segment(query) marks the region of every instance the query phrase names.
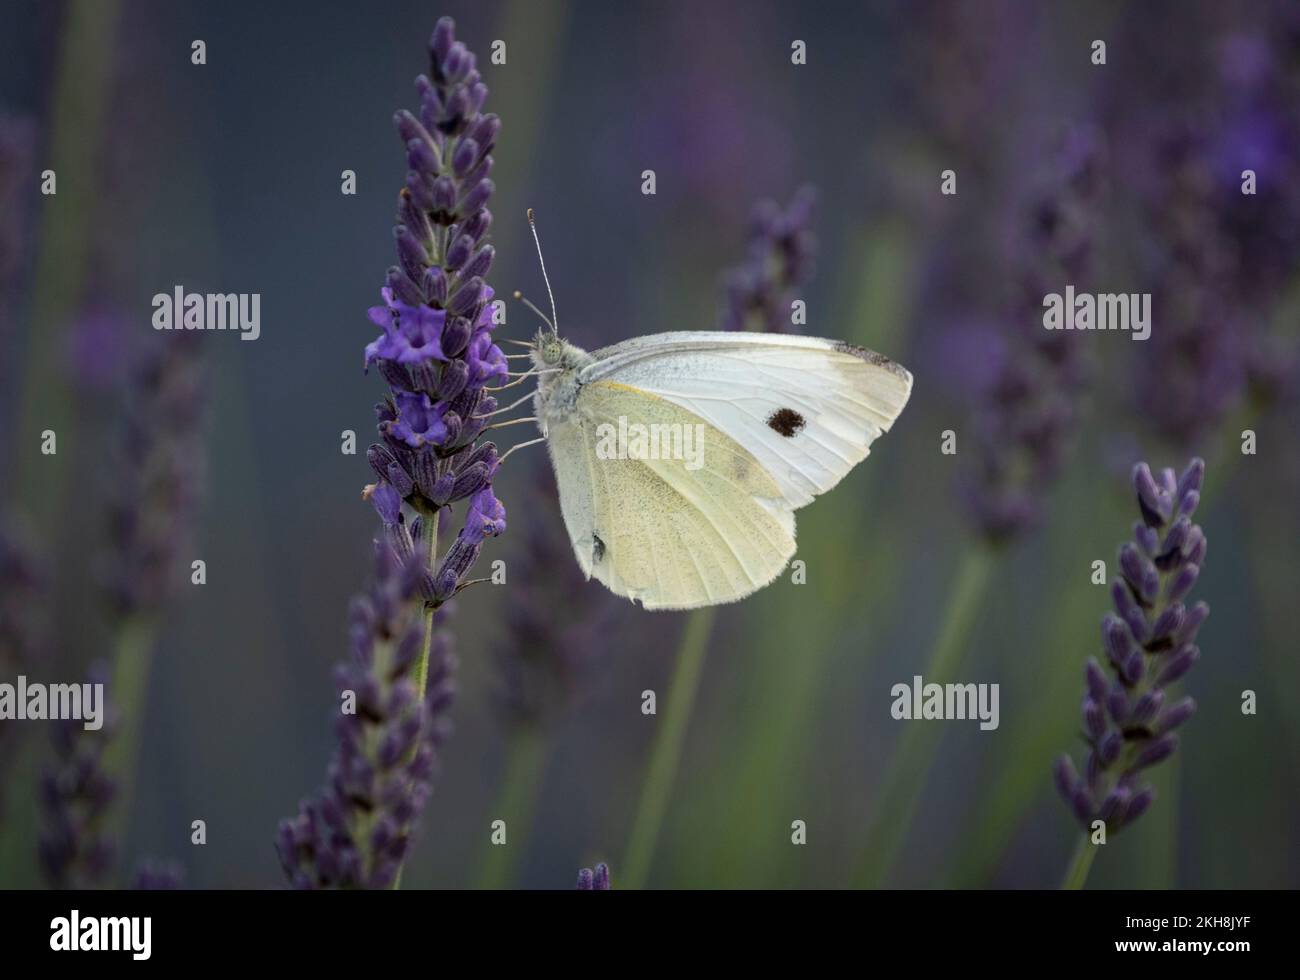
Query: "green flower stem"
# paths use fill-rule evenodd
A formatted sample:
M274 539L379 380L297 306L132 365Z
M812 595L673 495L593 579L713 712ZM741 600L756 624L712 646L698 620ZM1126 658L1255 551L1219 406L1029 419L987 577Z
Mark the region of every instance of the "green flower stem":
M71 394L63 364L69 315L81 296L89 238L84 231L96 216L98 158L113 58L119 6L114 0L78 0L66 6L49 110L48 168L57 172L58 194L43 197L41 227L32 239L41 243L33 271L26 365L15 377L23 380L14 413L19 422L13 438L12 465L0 477L0 491L12 496L49 545L68 544L70 523L59 519L70 460L76 458ZM20 805L14 800L0 825L0 878L10 887L27 887L36 884L37 867L31 860L38 816L35 807ZM32 778L39 769L39 739L27 739L9 765L13 779ZM36 450L41 431L54 430L60 452L46 457Z
M805 561L814 585L791 586L788 572L755 600L756 616L745 619L746 683L745 712L729 729L731 772L701 785L702 810L724 813L730 800L745 799L753 811L778 812L807 796L817 765L819 718L827 710L840 669L859 671L877 651L877 639L887 632L901 578L877 573L863 555L891 554L898 527L872 518L882 494L882 461L872 458L846 479L845 484L800 513L800 559ZM846 340L901 357L913 299L914 237L907 223L889 219L866 230L852 232L839 251L846 257L837 276L839 294L832 308L849 310L846 321L858 327ZM746 888L795 881L807 868L782 835L773 835L758 821L726 826L725 833L696 835L685 841L675 864L689 875L686 888L723 879ZM820 615L806 616L806 590L816 588ZM859 623L870 624L864 635L848 640L844 632ZM827 570L854 568L862 562L862 574L827 574ZM905 452L906 446L891 443L874 452ZM786 655L791 648L800 650L798 658Z
M547 738L537 726L521 727L512 737L506 769L498 796L491 813L491 820L504 819L508 828L508 843L503 845L488 844L482 859L478 887L482 889L503 889L511 886L517 865L516 856L524 854L543 779L548 751Z
M880 887L884 885L905 839L941 739L942 726L923 723L910 723L905 726L882 783L875 814L857 869L856 882L863 887ZM961 666L980 604L987 590L996 561L994 552L981 542L972 546L962 561L937 639L922 673L925 683L951 683Z
M420 656L415 666L415 681L419 698L424 699L427 689L427 679L433 639L435 607L427 606L424 616L424 637ZM433 516L425 515L424 519L429 525L423 538L426 550L426 567L432 572L436 570L437 554L439 540L445 508L439 508Z
M117 713L119 727L105 749L104 768L118 783L117 795L109 817L109 834L121 841L130 825L141 752L144 713L147 701L148 682L157 631L153 617L134 616L123 621L115 638L110 686L106 692L106 699Z
M428 672L433 640L435 607L426 606L424 617L424 637L420 655L415 666L415 684L420 701L426 697ZM422 515L424 520L429 524L423 537L425 544L426 567L431 571L435 570L439 538L445 508L440 508L432 515ZM400 889L404 865L399 866L392 885L392 890ZM417 750L413 746L412 755Z
M715 613L713 606L690 613L683 632L663 716L656 733L641 795L620 874L622 885L630 889L641 889L647 880L656 844L681 757L686 731L695 700Z
M20 425L13 455L17 497L36 527L56 528L67 522L58 523L70 462L78 457L68 373L63 364L70 316L81 299L90 241L85 229L94 225L100 193L98 160L109 92L119 6L111 0L78 0L67 6L54 86L48 167L56 172L57 193L43 198L41 246L34 271L27 366L17 377L24 379L18 414ZM46 429L56 432L59 452L45 457L36 450L39 434Z
M1080 837L1069 866L1061 884L1061 890L1079 890L1083 888L1093 862L1098 845L1092 845L1088 834L1084 833Z

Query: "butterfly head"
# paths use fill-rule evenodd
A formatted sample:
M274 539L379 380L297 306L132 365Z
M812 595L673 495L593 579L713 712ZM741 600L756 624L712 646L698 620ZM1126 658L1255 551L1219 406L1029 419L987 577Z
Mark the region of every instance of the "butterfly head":
M543 366L550 367L560 366L565 354L565 348L571 346L549 330L539 330L534 339L535 360Z

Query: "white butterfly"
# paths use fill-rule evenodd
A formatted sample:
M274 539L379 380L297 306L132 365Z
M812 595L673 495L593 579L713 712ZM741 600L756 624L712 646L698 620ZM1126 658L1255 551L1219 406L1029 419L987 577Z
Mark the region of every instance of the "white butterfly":
M874 352L838 341L789 335L733 332L670 332L638 338L589 353L560 338L553 328L538 333L530 355L538 375L534 415L549 448L569 537L583 573L649 609L685 609L740 600L773 581L795 553L794 511L835 486L891 426L908 401L913 379L905 368ZM662 438L636 441L639 432L656 433Z

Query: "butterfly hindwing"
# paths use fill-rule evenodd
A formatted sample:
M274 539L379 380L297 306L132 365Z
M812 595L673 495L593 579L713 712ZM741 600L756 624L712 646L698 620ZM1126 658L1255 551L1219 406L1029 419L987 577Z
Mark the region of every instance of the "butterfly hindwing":
M681 609L734 601L771 582L794 553L794 517L779 485L753 455L723 431L672 401L621 382L598 381L581 386L573 414L562 424L552 425L547 435L559 483L562 508L576 556L584 571L615 592L641 602L647 609ZM657 426L680 441L662 459L621 452L616 439L620 428Z

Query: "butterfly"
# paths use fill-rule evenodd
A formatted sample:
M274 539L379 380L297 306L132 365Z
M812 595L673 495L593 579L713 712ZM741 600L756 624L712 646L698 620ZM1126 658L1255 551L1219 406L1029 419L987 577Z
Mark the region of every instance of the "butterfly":
M568 535L583 574L648 609L679 610L737 601L773 582L796 552L794 512L836 485L870 450L873 441L890 428L908 402L913 376L902 366L877 353L839 341L791 335L736 332L668 332L636 338L589 353L561 338L551 319L529 347L536 381L533 415L549 449Z

